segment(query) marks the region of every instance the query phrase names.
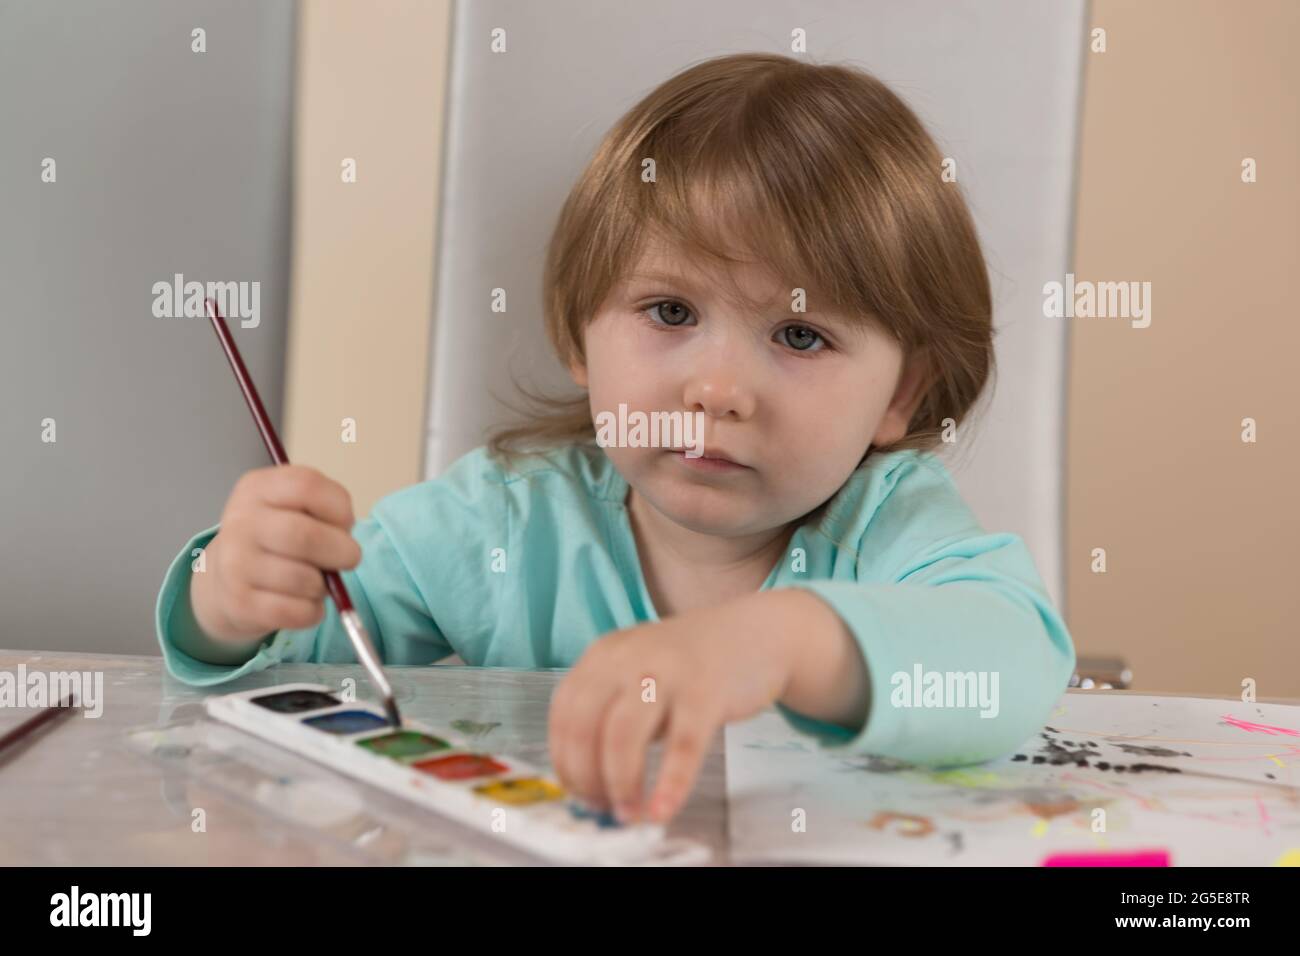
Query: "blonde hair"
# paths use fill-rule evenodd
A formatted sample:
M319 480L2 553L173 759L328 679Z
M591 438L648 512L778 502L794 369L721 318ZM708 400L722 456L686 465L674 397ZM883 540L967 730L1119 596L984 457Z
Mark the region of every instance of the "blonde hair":
M546 332L562 364L585 363L583 332L611 290L638 262L648 233L662 234L688 252L719 262L740 262L727 251L742 247L770 270L849 318L879 322L926 371L921 400L901 440L864 450L863 461L871 453L939 445L946 418L959 425L975 403L994 367L991 291L976 232L957 184L941 180L943 156L910 108L878 79L854 67L812 64L773 54L747 53L710 59L674 75L639 102L609 131L563 205L549 245L543 285ZM523 392L536 404L522 424L497 429L488 440L489 452L506 458L538 448L596 440L588 397L554 398ZM644 158L655 159L656 183L641 180Z

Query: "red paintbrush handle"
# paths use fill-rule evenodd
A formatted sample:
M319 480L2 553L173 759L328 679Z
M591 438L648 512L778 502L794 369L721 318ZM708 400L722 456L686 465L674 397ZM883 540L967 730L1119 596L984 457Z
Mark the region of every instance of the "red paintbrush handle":
M241 355L219 310L215 299L207 298L205 302L212 324L243 394L267 450L276 465L289 465L288 458L243 361ZM324 575L327 588L340 613L353 610L353 606L339 572L325 570Z
M327 588L340 613L353 610L353 606L342 580L341 575L336 571L331 570L324 573Z
M208 298L205 302L214 328L268 452L276 465L288 464L288 458L260 398L259 394L248 372L236 345L214 299Z

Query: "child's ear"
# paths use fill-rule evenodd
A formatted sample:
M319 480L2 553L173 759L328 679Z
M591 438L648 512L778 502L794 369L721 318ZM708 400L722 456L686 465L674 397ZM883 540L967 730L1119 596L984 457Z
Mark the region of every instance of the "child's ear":
M901 373L890 404L880 422L873 440L873 446L883 446L902 439L907 433L909 424L926 392L930 382L930 365L925 349L919 349L909 357Z
M588 384L586 367L584 363L575 358L568 363L568 369L571 377L577 386L582 388L586 388Z

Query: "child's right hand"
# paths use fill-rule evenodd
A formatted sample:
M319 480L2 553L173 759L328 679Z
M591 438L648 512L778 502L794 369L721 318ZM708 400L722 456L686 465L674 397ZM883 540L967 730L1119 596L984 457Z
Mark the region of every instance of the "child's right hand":
M313 468L285 464L248 471L235 484L222 515L218 532L205 549L204 571L191 576L191 603L196 621L207 635L218 640L243 643L284 628L297 629L321 622L327 593L321 570L353 569L361 562L361 548L349 533L354 521L350 496L344 487Z

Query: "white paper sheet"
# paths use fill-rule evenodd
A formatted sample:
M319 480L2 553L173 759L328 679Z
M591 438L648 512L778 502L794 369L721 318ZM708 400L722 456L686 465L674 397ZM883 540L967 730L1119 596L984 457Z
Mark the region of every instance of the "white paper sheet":
M1300 861L1300 707L1205 699L1082 693L1065 695L1047 725L1011 756L982 765L945 771L908 767L869 756L838 754L790 727L775 710L726 728L726 764L731 854L736 862L816 862L837 864L1040 865L1053 854L1167 850L1171 865L1267 865Z

